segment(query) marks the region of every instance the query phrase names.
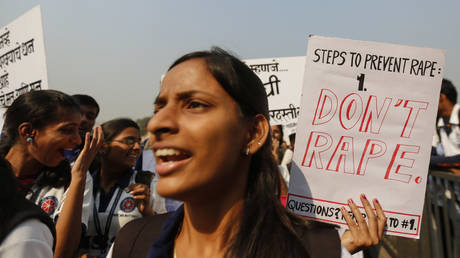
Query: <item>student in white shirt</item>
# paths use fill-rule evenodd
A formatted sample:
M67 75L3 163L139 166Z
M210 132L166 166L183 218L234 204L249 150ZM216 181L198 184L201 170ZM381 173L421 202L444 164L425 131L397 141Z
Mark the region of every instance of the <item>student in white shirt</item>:
M136 122L130 119L122 118L109 121L101 125L105 141L99 155L100 166L95 170L91 172L93 179L93 194L94 200L89 221L89 227L80 253L87 253L91 256L104 257L119 230L127 223L134 219L166 212L163 198L160 198L156 192L156 185L153 181L154 174L147 171L135 171L133 168L141 152L141 142L139 128Z
M0 152L11 165L14 175L19 179L22 190L26 197L42 208L56 222L56 245L54 257L71 257L77 250L85 224L82 218L84 213L85 196L90 194L91 188L87 189L87 170L102 142L102 133L100 128L96 128L92 140L89 140L89 134L86 134L86 143L79 157L71 170L64 154L64 150L73 148L82 142L78 132L81 116L78 104L67 94L52 90L42 90L29 92L18 97L5 112L4 135L1 141Z

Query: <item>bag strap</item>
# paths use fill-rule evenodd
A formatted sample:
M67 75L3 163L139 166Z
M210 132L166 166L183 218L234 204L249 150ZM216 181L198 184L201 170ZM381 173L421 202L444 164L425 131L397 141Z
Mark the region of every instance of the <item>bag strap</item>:
M164 222L172 213L167 213L146 217L134 220L125 225L118 233L115 240L113 249L112 258L129 258L146 257L151 246L159 236Z

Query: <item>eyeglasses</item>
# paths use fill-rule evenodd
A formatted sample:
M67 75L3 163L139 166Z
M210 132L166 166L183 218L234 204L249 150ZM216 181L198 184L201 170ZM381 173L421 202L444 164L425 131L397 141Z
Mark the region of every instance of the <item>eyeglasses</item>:
M125 139L119 140L111 140L114 142L118 142L123 143L131 147L135 145L135 143L138 143L141 148L143 148L143 144L141 140L142 139L126 138Z

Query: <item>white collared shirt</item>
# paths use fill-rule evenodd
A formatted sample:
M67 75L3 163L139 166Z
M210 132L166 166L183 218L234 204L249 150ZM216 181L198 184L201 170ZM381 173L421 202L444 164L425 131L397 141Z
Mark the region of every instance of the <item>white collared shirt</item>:
M439 128L439 136L436 132L433 138L433 146L436 147L441 146L444 156L448 157L460 154L460 132L459 119L460 105L455 104L452 111L451 115L449 119L449 123L451 124L451 133L448 135L444 128L444 122L442 118L439 119L437 123L437 128Z

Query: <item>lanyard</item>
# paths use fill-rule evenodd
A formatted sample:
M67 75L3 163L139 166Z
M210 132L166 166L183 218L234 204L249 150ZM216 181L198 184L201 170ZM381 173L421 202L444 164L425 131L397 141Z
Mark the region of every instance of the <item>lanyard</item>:
M33 193L30 199L29 199L31 202L36 203L37 201L37 199L39 195L44 187L45 186L38 186L36 190L34 191L33 192Z
M103 236L108 238L108 234L110 229L111 223L115 209L118 204L120 198L123 191L119 188L117 188L117 194L115 200L114 200L108 216L106 222L104 234L102 233L100 223L98 212L95 200L93 203L93 217L95 225L96 230L98 234L98 235Z

